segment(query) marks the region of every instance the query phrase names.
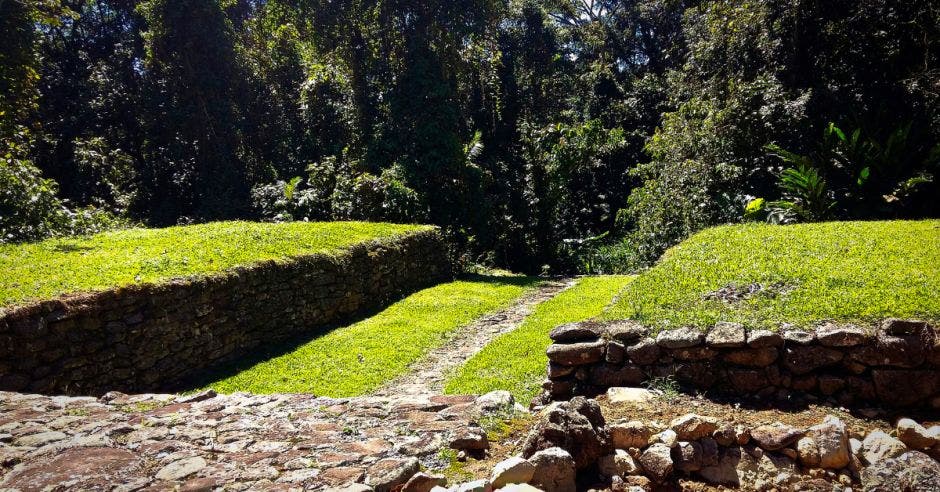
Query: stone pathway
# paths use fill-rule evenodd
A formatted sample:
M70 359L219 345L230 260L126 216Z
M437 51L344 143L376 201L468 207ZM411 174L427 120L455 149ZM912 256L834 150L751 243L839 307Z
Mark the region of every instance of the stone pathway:
M529 316L537 305L554 297L562 291L573 286L577 280L570 278L545 281L537 288L523 296L506 309L483 317L471 324L461 328L439 348L430 352L422 359L414 364L408 373L387 383L373 394L380 396L410 395L411 396L442 394L444 381L450 373L477 353L498 336L512 331L519 327L527 316Z
M0 491L81 490L141 491L174 490L316 490L360 482L382 491L402 475L413 473L421 466L432 469L448 465L439 454L456 435L465 433L492 403L484 398L440 394L445 376L499 335L516 329L536 306L576 283L573 279L547 281L508 308L482 318L458 331L443 347L428 354L408 374L386 385L372 396L340 399L302 395L217 395L211 391L189 396L158 394L127 395L113 391L99 398L50 396L0 392Z
M431 468L441 465L438 451L448 443L452 434L464 430L480 414L474 396L328 398L305 395L215 395L211 392L193 396L108 394L99 399L84 397L57 397L0 392L0 491L63 490L207 490L224 485L225 490L309 490L363 481L380 490L385 482L422 465Z

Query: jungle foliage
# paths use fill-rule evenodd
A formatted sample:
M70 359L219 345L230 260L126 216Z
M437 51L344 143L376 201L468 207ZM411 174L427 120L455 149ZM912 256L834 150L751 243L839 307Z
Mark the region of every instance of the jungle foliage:
M940 117L940 8L931 0L714 0L375 0L0 0L0 241L21 241L101 229L127 220L155 226L225 219L302 220L383 220L441 224L468 262L492 264L529 272L544 270L624 271L654 260L669 246L707 226L750 219L780 222L938 216Z

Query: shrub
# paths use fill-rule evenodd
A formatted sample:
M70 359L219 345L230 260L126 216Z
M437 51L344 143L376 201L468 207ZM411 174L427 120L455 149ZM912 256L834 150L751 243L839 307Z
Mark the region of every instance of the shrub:
M64 230L69 222L65 207L56 195L58 187L55 181L43 178L37 168L28 160L17 158L12 150L0 158L0 242L20 242L43 238Z
M43 178L40 172L29 160L18 157L19 151L9 145L7 152L0 159L0 243L9 243L31 241L58 235L87 234L129 226L129 221L106 210L90 206L71 210L66 203L58 198L58 185L54 180Z
M779 224L798 221L813 222L827 219L837 214L849 218L870 218L930 215L928 191L934 182L934 176L940 163L940 147L912 136L910 124L895 128L883 142L868 136L859 128L848 134L834 123L830 122L823 132L822 138L808 154L800 154L786 150L775 144L770 144L765 148L789 166L780 173L778 184L784 199L769 203L768 220Z
M357 163L348 164L339 158L331 157L308 167L309 174L306 180L296 177L286 182L282 180L267 184L255 186L252 191L252 201L256 211L263 220L278 221L303 220L357 220L407 222L419 222L425 218L418 195L415 191L404 184L396 167L390 168L377 175L368 172L358 173L353 170Z

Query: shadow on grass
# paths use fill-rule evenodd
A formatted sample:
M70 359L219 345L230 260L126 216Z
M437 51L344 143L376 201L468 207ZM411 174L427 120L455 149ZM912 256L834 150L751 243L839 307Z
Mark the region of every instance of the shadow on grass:
M247 353L238 355L234 360L224 362L199 372L180 384L166 386L162 389L166 391L188 393L203 389L215 382L234 376L259 364L269 360L292 352L310 342L327 335L337 329L355 324L380 314L394 304L426 289L432 289L443 284L436 284L420 290L406 293L390 298L383 306L355 313L342 320L309 328L309 330L285 340L268 343L251 349ZM542 277L522 276L507 276L476 274L468 274L455 279L460 281L489 284L495 286L534 287L546 279Z

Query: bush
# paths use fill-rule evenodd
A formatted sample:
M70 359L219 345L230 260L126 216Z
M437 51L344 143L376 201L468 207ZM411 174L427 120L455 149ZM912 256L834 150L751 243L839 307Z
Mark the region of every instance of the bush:
M575 271L580 274L593 275L626 274L635 272L643 268L645 263L638 254L636 244L627 237L613 237L608 234L580 242L566 241L561 249L562 265L569 271Z
M69 209L64 202L57 197L58 185L54 180L43 178L39 170L29 161L16 156L16 151L11 148L4 156L0 157L0 243L10 243L36 240L52 236L94 233L129 226L128 221L105 210L92 207Z
M58 188L54 180L42 178L39 171L30 161L18 158L10 151L0 159L0 242L19 242L39 239L50 236L67 228L69 222L65 207L56 195Z
M421 208L418 194L412 189L405 185L395 167L376 175L367 172L357 173L352 170L355 166L348 165L338 158L331 157L308 167L309 175L306 180L296 177L287 182L281 181L254 187L252 191L252 201L257 212L263 220L278 221L305 220L356 220L406 222L419 222L426 218Z

